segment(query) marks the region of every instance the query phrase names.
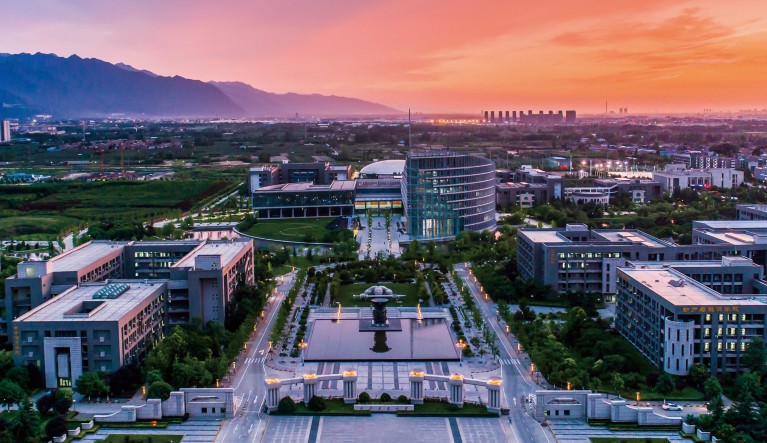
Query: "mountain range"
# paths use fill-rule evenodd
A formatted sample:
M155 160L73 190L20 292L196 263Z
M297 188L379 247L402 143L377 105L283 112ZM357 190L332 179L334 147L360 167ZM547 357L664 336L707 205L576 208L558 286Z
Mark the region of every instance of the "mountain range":
M75 55L65 58L50 54L0 54L0 117L22 117L39 114L47 114L59 118L94 118L118 116L152 118L190 117L195 118L258 118L299 116L366 116L399 114L397 110L383 105L353 98L312 94L279 94L262 91L242 82L203 82L178 76L166 77L122 63L113 64L93 58L81 58Z

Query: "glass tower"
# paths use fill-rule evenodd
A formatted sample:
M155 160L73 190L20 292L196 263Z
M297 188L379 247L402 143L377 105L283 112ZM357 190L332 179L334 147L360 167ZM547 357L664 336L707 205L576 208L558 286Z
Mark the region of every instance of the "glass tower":
M495 164L487 158L441 150L412 151L408 154L402 181L405 212L408 222L408 233L411 239L422 240L438 240L455 238L458 233L464 230L478 231L495 228Z

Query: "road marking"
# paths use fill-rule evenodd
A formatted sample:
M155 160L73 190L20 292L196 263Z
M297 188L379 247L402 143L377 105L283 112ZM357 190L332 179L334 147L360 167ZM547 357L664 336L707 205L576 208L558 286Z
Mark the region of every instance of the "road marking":
M252 422L251 425L250 424L248 431L248 435L252 430L253 426Z

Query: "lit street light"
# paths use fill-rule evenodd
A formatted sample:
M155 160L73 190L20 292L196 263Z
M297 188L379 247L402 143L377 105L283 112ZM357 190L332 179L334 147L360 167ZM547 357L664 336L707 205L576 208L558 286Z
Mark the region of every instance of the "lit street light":
M459 354L459 366L462 366L462 359L463 351L467 346L467 344L461 339L459 339L458 343L455 345L460 349Z

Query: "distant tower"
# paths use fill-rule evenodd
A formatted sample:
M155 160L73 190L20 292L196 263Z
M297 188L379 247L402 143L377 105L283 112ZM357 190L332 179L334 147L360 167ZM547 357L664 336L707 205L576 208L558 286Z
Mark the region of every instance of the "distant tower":
M570 124L575 123L576 121L576 111L574 110L567 110L565 113L565 123Z
M489 111L484 111L484 122L487 123L489 122Z
M506 110L508 111L505 111L505 118L506 122L509 122L510 120L510 111Z
M11 140L10 129L10 120L2 120L0 130L0 142L8 142Z
M512 119L513 121L517 121L517 111L512 111Z
M503 111L498 111L498 121L499 123L503 122Z
M491 111L490 115L490 119L491 123L494 123L495 121L495 111Z
M408 112L408 148L412 150L412 138L411 125L412 127L411 120L411 111L409 107Z

